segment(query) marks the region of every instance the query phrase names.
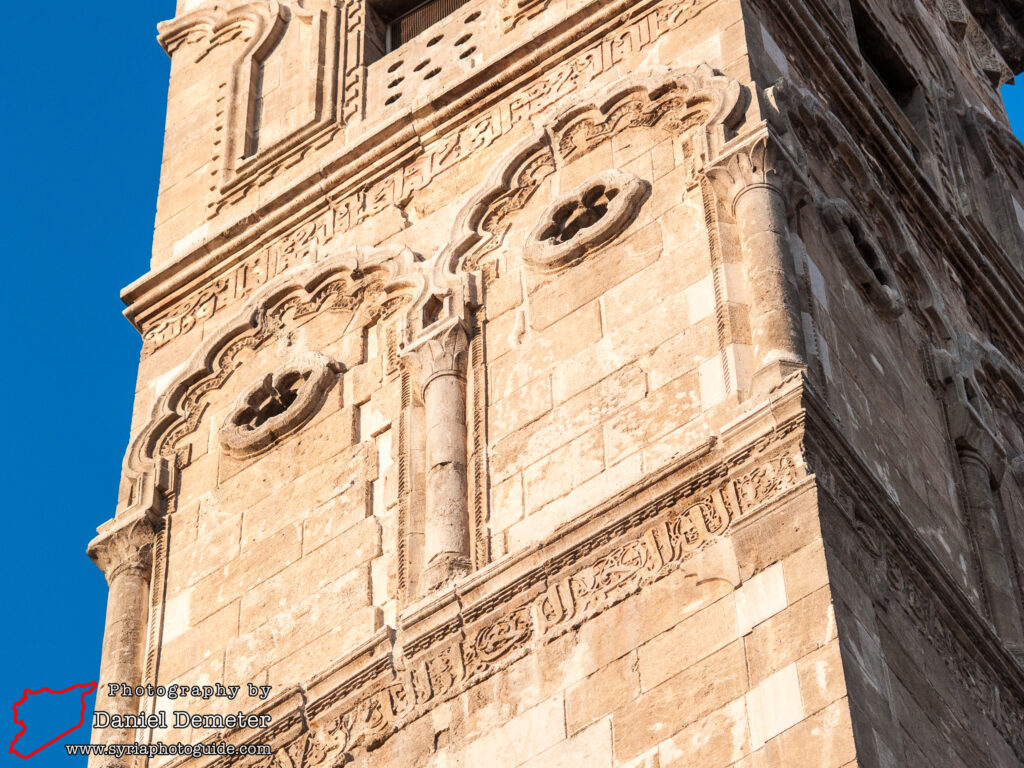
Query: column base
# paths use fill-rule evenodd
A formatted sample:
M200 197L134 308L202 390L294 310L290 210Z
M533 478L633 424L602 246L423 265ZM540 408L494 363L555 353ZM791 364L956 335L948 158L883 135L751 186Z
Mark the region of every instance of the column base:
M772 389L796 373L807 370L806 362L794 359L782 359L768 362L755 372L751 378L750 396L765 395Z
M445 552L434 556L425 568L423 576L425 586L427 590L434 590L447 585L454 580L469 573L472 569L469 559L459 553Z

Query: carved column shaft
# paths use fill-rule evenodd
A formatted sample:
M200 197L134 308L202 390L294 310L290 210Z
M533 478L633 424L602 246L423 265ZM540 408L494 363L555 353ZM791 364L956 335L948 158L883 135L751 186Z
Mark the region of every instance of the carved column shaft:
M426 446L427 466L426 491L429 514L425 532L426 560L429 568L437 558L469 558L467 467L466 381L465 376L453 371L434 377L424 391L426 426Z
M1014 584L1004 543L993 491L991 470L981 455L972 449L961 446L958 452L965 484L965 495L967 499L967 512L979 548L980 569L987 596L989 612L996 630L1005 643L1018 653L1024 645L1024 634L1021 623L1019 604L1013 588Z
M138 684L141 680L144 663L146 622L148 610L150 572L148 566L124 568L118 571L109 585L104 638L101 661L100 678L105 683L123 683ZM97 693L96 709L113 713L126 714L138 713L138 701L135 697L121 696L108 697L108 687L101 685ZM113 729L103 729L109 735L117 733L131 737L132 731L117 732ZM120 736L108 739L112 743L122 743Z
M148 617L153 544L155 533L147 511L130 516L113 530L95 539L89 546L89 555L105 573L109 587L96 710L121 715L138 714L140 702L136 696L109 696L109 683L119 683L135 686L142 684ZM125 744L135 742L135 729L102 728L93 730L93 743ZM91 767L125 765L129 758L116 759L109 756L95 756L90 758Z
M785 163L769 136L761 135L745 150L738 151L707 171L717 196L730 211L737 224L743 257L748 295L754 366L754 388L762 388L775 383L791 371L804 366L804 353L795 266L789 244L787 210L777 167Z
M802 365L802 332L797 318L798 298L794 262L789 248L785 200L777 188L768 184L755 184L744 189L735 202L735 213L740 232L748 293L750 297L750 315L754 358L757 371L779 362Z
M424 539L425 587L433 589L470 570L470 533L469 529L466 373L468 338L461 321L447 324L427 338L413 345L406 353L406 358L416 367L425 411L426 502Z

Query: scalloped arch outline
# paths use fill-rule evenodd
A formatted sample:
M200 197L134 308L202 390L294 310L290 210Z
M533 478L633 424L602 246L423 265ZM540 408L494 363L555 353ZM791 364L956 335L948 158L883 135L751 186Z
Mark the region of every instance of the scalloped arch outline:
M630 125L661 127L675 133L695 128L699 165L707 165L720 154L729 137L729 131L743 118L746 90L736 80L718 74L706 63L691 70L656 69L624 78L581 95L571 105L549 112L535 121L540 127L505 155L473 193L456 218L449 244L437 255L435 281L442 284L456 276L468 255L500 234L488 227L490 214L504 202L525 203L538 182L536 177L548 167L552 173L565 155L562 143L570 137L596 132L590 138L598 139L594 146L612 135L625 121L634 120Z
M348 248L314 265L296 267L276 277L251 296L241 308L221 324L218 332L195 350L183 370L157 399L146 425L133 440L125 459L126 477L132 484L154 469L154 465L169 457L163 447L194 430L204 411L203 395L216 389L233 371L234 355L246 348L258 348L277 327L272 312L297 299L320 302L321 307L331 298L330 288L340 282L362 288L372 284L375 277L382 295L377 303L382 306L391 301L401 301L406 307L406 313L401 319L403 337L408 335L410 316L425 299L432 286L426 263L408 248L396 246L383 248ZM365 311L364 304L352 311Z

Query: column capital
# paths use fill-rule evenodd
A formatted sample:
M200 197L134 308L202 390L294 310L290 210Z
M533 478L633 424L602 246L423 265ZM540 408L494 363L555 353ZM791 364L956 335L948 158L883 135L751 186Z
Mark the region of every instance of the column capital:
M951 434L961 461L977 461L985 466L995 487L1001 485L1007 466L1007 455L992 430L984 421L979 413L970 403L958 398L947 398L947 409Z
M1014 478L1024 487L1024 453L1015 457L1010 463L1011 471Z
M464 379L466 375L469 343L467 330L462 320L456 317L442 323L427 334L408 345L402 352L402 359L416 375L421 393L425 392L431 381L441 376L456 376Z
M109 584L122 572L136 570L148 575L152 564L152 556L156 531L152 514L147 511L139 511L122 518L116 518L99 529L99 535L90 542L87 549L88 555L104 573Z
M753 189L766 188L781 194L788 177L792 175L792 163L786 151L776 139L767 132L762 132L722 157L713 165L705 170L705 175L712 184L716 194L734 218L738 203L745 193Z
M1008 467L1007 453L996 433L991 407L975 375L975 364L970 354L961 349L953 350L935 347L931 351L937 380L936 389L945 406L948 421L950 438L955 445L961 461L976 461L982 463L989 471L993 485L999 486Z

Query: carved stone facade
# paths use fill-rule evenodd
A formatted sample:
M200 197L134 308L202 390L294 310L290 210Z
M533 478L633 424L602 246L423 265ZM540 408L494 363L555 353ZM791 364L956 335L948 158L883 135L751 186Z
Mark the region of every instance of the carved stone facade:
M94 766L329 768L340 765L525 768L842 768L1024 766L1024 372L1024 150L1008 130L997 88L1024 65L1024 30L1018 0L641 0L432 0L179 0L177 17L158 28L172 63L168 120L151 271L123 291L127 315L144 337L131 435L115 514L88 549L111 585L97 708L121 714L166 713L166 727L93 731L96 743L207 744L210 755L93 756ZM172 713L269 715L262 729L177 727ZM270 686L267 698L170 698L167 685ZM108 694L107 682L141 686L138 697ZM237 754L240 745L269 747L270 754ZM418 35L394 32L415 15Z

